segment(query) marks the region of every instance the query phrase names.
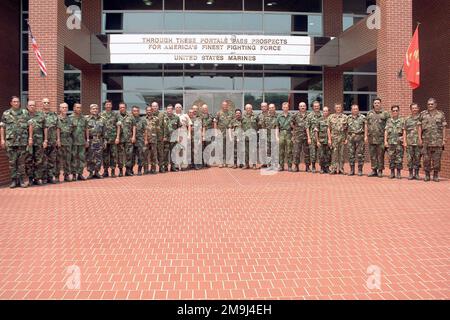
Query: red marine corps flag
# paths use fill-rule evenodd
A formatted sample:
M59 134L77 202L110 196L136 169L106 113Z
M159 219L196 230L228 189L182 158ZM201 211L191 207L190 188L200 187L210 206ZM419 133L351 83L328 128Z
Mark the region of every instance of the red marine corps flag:
M420 86L420 67L419 44L419 26L417 26L410 44L406 54L404 63L403 68L406 74L406 78L412 88L415 89Z
M31 29L30 25L28 23L28 28L31 39L32 45L33 50L39 65L40 69L41 76L43 77L47 76L47 69L37 44L36 40L33 35Z

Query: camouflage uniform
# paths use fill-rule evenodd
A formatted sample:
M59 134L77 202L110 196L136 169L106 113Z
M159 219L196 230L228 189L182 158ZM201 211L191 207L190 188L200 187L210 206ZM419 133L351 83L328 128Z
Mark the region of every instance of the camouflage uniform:
M310 161L312 162L313 168L318 159L318 148L314 133L313 133L315 126L316 128L317 123L322 116L322 112L315 113L314 111L313 111L308 114L307 119L307 125L310 135L311 140L311 144L309 145L310 153Z
M119 111L118 116L118 120L117 124L121 127L120 134L120 142L118 146L118 167L121 174L124 166L128 172L132 171L132 165L133 145L131 142L133 128L135 125L135 121L133 116L127 112L122 115Z
M307 137L308 123L308 114L306 113L296 112L292 119L291 125L293 128L292 132L293 134L293 161L295 165L297 170L301 160L301 155L303 152L305 164L308 168L310 164L310 149L308 145Z
M318 150L319 160L319 164L323 173L328 172L331 164L331 150L328 144L328 123L327 118L322 116L317 122L313 131L317 132L320 145Z
M45 124L45 128L47 128L47 148L44 150L45 154L45 158L46 166L44 175L43 180L49 180L54 177L59 178L59 171L57 167L57 160L58 150L56 142L57 142L57 134L56 134L58 118L57 114L54 112L47 112L46 115Z
M392 170L396 169L401 170L403 167L403 139L404 119L399 117L396 119L392 118L388 118L385 129L387 134L388 149L389 161L389 168Z
M269 112L261 112L256 117L258 129L258 138L257 142L258 146L258 155L259 163L263 165L264 167L267 163L267 147L266 142L267 132L266 134L267 129L265 126L265 118L267 117L268 113Z
M215 118L217 123L217 129L222 133L223 153L223 163L226 164L229 157L227 158L226 149L227 130L229 129L230 125L231 122L234 117L233 111L229 111L225 112L222 110L217 113L217 114Z
M5 135L6 151L8 157L10 174L12 181L14 182L18 179L24 179L26 174L25 169L25 163L27 155L27 147L29 131L28 130L28 113L23 109L15 110L12 107L3 113L0 123L0 127L4 128Z
M253 143L257 143L258 122L257 118L253 113L249 115L245 112L242 119L242 129L244 134L248 133L243 137L245 145L245 163L246 167L250 166L250 153L255 155L252 160L255 161L252 165L256 165L257 157L257 150L250 150L251 145L249 141L254 140Z
M60 140L61 146L58 153L58 171L63 170L65 178L71 173L72 149L72 128L71 117L68 116L64 117L58 116L58 121L57 126L60 131Z
M233 140L234 159L233 163L235 168L238 166L242 166L243 164L242 148L240 145L242 142L243 135L242 128L242 118L240 119L235 118L231 121L230 125L231 133ZM238 154L239 152L239 156L238 158Z
M88 124L86 119L83 115L78 116L74 113L69 116L72 127L72 152L71 159L72 157L71 167L72 173L74 176L77 174L81 176L83 173L84 168L86 164L85 148L86 140L85 134Z
M355 163L357 160L359 170L361 171L364 164L365 156L365 145L364 136L366 119L364 115L358 114L357 116L349 115L347 119L348 125L348 139L347 137L348 145L348 150L349 162L353 172Z
M175 114L170 115L166 113L164 123L165 124L164 133L166 140L164 143L164 151L165 155L164 160L164 166L167 168L170 162L171 170L175 169L176 166L172 158L171 153L173 149L177 144L177 140L171 141L172 136L181 126L180 118Z
M164 144L163 140L164 136L164 113L158 110L153 114L158 117L159 121L160 128L158 134L157 153L159 169L161 171L163 165L164 159Z
M291 125L292 115L289 113L286 115L283 113L278 115L277 120L279 131L279 140L280 154L279 163L282 170L287 162L289 170L291 170L292 164L292 131Z
M159 132L161 128L160 124L160 120L158 116L151 114L150 116L146 115L146 128L145 135L147 136L147 140L148 146L147 144L146 154L147 162L151 167L152 172L156 171L156 166L158 161L157 156L157 148Z
M435 110L432 114L427 110L421 112L419 121L422 128L423 154L423 160L424 170L427 172L434 171L435 177L441 169L441 160L443 148L443 130L447 125L444 113L439 110Z
M214 124L215 120L214 116L210 114L206 114L202 113L202 119L203 127L205 130L205 134L207 134L209 130L214 129ZM211 141L202 141L202 153L204 156L204 152L208 145L212 143L215 141L215 137L211 137ZM204 165L207 167L209 166L208 162L209 160L208 158L204 158L203 161ZM215 154L210 154L212 155L207 155L207 157L211 157Z
M202 164L202 131L203 127L202 118L198 116L195 116L191 118L192 123L191 130L191 144L190 151L191 167L200 167ZM199 139L196 146L195 141L196 138ZM198 154L194 154L194 148L195 150Z
M101 168L102 163L103 151L104 145L106 145L107 138L105 134L106 132L106 128L103 120L100 115L95 116L93 115L86 116L88 131L89 129L89 146L87 152L87 167L90 174L94 173L98 174Z
M379 112L374 112L376 111L372 110L368 112L366 117L366 121L368 129L368 134L369 152L371 160L371 164L372 170L384 170L384 155L385 151L384 140L384 136L385 126L387 121L390 117L389 113L383 110Z
M30 179L38 180L42 180L44 177L44 172L46 164L44 151L43 144L44 138L45 116L44 112L38 111L32 115L28 112L30 119L28 123L32 125L33 129L33 145L28 154L26 161L26 168L27 174Z
M117 146L115 142L117 134L117 130L118 114L113 111L107 112L109 111L103 111L100 115L105 125L105 131L106 129L105 135L107 139L107 143L105 148L103 152L103 165L105 176L106 176L108 168L111 168L111 171L114 172L117 162Z
M418 127L420 124L420 115L412 116L412 115L405 118L405 126L407 146L406 151L407 158L408 164L408 168L411 170L419 170L420 166L420 153L419 140Z
M133 115L136 126L136 141L133 147L131 166L132 168L137 162L138 168L138 174L142 174L142 168L148 168L148 161L145 156L147 147L145 146L144 139L145 131L147 124L145 117L139 117L141 116L134 117Z
M332 143L331 147L332 151L332 155L331 172L343 173L344 163L344 150L345 146L344 143L346 139L347 123L347 116L341 113L342 114L333 114L329 116L327 120L331 135L331 139Z
M272 149L272 142L271 140L272 130L276 130L278 127L278 118L276 113L272 115L269 112L266 117L264 119L264 125L267 131L267 151L268 159L267 164L271 166L275 165L274 153Z

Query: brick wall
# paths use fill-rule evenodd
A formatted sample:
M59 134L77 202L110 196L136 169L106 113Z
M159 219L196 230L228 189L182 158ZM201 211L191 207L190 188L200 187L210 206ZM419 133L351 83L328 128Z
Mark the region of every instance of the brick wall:
M2 48L0 51L0 64L2 67L0 74L0 117L5 110L9 109L10 96L15 95L20 96L20 40L20 2L13 0L4 0L0 2L0 37L2 40ZM9 174L8 163L5 151L0 149L0 185L9 182Z

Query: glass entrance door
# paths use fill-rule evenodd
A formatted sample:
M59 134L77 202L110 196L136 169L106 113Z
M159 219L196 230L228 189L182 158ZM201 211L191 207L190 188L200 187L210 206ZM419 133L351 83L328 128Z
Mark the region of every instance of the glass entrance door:
M243 100L243 92L213 92L191 91L186 91L184 95L184 107L186 113L194 104L200 107L204 104L207 104L209 108L210 113L215 114L220 110L221 104L224 100L228 101L232 110L236 108L242 108Z

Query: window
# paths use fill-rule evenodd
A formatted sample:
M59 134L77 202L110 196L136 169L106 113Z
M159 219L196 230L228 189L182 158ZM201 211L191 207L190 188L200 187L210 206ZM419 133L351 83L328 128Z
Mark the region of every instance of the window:
M346 0L344 1L343 2L343 12L346 14L367 14L367 8L372 5L376 5L376 0Z
M185 0L185 10L208 10L213 11L211 10L217 11L221 10L232 11L242 11L242 7L243 1L241 0L201 0L203 1L195 0Z
M319 13L322 12L322 0L304 0L300 1L296 0L264 0L264 10L267 11L295 12L315 12Z
M163 10L163 0L127 0L125 1L121 0L103 0L103 9L106 10Z

